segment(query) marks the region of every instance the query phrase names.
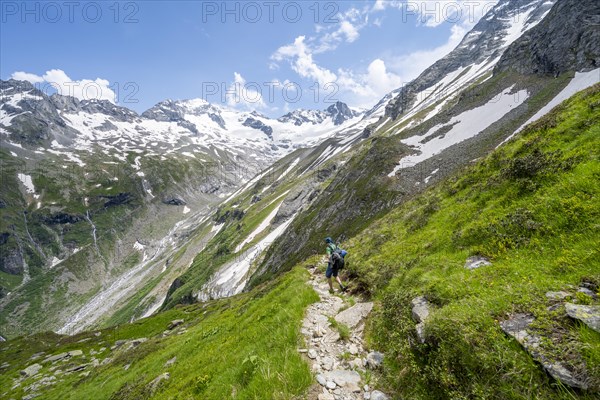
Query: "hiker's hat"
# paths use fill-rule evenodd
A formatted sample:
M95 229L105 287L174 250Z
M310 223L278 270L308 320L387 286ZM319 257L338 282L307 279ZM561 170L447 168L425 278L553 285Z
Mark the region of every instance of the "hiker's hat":
M331 237L326 237L325 240L326 243L333 243L333 239L332 241Z

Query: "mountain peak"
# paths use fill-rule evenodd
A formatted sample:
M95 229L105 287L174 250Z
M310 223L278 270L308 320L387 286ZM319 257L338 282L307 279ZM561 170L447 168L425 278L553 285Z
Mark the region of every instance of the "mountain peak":
M290 122L297 126L309 123L314 125L322 123L328 119L331 119L335 126L340 125L346 121L361 115L363 113L353 110L344 103L340 101L336 101L324 110L316 110L298 109L288 113L279 118L278 121L287 123Z

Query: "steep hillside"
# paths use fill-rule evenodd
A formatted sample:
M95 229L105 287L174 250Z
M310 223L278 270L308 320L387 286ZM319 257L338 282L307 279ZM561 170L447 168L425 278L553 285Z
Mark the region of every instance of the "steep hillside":
M389 387L402 398L480 398L517 399L534 397L547 399L594 398L600 390L600 335L598 328L569 317L565 311L569 303L596 307L596 320L600 314L600 278L598 221L600 217L598 177L600 173L600 84L567 101L490 155L393 211L344 244L351 255L348 271L354 289L369 293L381 302L369 327L370 345L386 353L384 371ZM524 342L531 355L515 339L504 333L519 318L528 320L517 339ZM479 264L467 259L473 256L481 257ZM417 307L427 308L424 319Z

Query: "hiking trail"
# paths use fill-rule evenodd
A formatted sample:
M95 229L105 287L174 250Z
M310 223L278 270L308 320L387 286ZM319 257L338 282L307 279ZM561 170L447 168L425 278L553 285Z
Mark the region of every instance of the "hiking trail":
M387 400L387 396L381 392L372 389L365 380L367 369L377 369L382 365L383 354L376 352L367 352L364 346L363 335L365 319L373 308L373 302L358 302L352 295L342 294L336 289L334 294L329 294L329 287L323 273L315 266L310 266L311 277L309 282L320 297L320 301L309 306L301 329L307 348L298 350L307 356L316 380L309 390L308 400Z

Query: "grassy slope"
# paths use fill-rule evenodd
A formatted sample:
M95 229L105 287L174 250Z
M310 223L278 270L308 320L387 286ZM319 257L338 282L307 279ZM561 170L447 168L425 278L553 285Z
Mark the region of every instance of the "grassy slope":
M440 184L381 219L346 244L351 255L349 271L356 287L374 295L381 303L368 332L371 345L387 353L385 375L388 388L406 398L493 398L502 399L587 397L555 384L514 341L503 334L497 322L516 312L532 312L536 317L535 329L548 338L543 344L543 352L549 357L559 359L578 374L585 365L593 385L600 386L600 335L566 317L563 308L548 312L549 301L545 297L546 291L566 290L574 293L574 287L585 280L600 284L599 229L600 204L598 200L600 171L600 85L579 94L527 129L516 138L454 179ZM427 326L428 344L417 345L409 301L419 295L425 295L436 307ZM476 253L491 258L494 265L470 272L463 267L466 258ZM575 301L590 302L591 298L578 295Z
M85 359L67 361L76 365L91 360L90 351L112 346L116 340L144 337L150 339L129 352L105 351L96 356L100 361L109 357L113 360L93 370L89 377L83 377L76 373L65 375L63 380L44 391L40 399L191 399L195 398L210 399L289 399L304 392L312 381L310 370L297 351L297 347L302 345L300 328L305 308L319 297L306 283L307 275L304 269L297 269L249 293L223 300L177 308L137 322L101 331L101 336L89 331L73 337L60 337L49 334L41 334L0 344L0 365L6 361L12 365L0 375L0 397L17 398L23 394L22 390L9 391L21 369L33 363L28 357L39 351L56 354L72 349L83 349ZM185 319L185 332L162 337L162 333L170 321L178 318ZM153 392L148 384L164 372L170 373L170 379L165 381ZM177 356L176 363L167 367L165 362ZM50 374L48 364L40 371L44 375ZM34 381L30 377L21 387L27 386Z

